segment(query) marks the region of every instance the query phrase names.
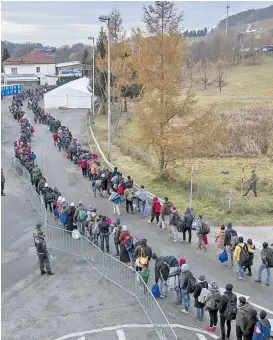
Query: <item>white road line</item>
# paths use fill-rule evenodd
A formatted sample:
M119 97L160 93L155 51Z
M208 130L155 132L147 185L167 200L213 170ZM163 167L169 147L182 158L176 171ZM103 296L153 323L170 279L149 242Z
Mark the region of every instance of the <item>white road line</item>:
M200 340L207 340L207 338L202 334L196 333L196 334L199 339Z
M120 329L116 331L117 335L119 340L126 340L125 334L123 330L124 329Z
M78 338L78 340L85 340L85 336L81 336L83 337Z
M80 332L67 334L56 339L54 340L64 340L69 339L75 337L80 337L88 334L92 334L104 332L109 331L119 330L127 328L140 328L138 329L145 328L152 328L155 326L152 324L126 324L124 325L119 325L106 327L87 331L82 331ZM179 324L171 324L171 327L176 328L185 329L191 331L195 333L199 333L207 335L208 337L216 340L220 338L217 335L209 333L209 332L196 328Z

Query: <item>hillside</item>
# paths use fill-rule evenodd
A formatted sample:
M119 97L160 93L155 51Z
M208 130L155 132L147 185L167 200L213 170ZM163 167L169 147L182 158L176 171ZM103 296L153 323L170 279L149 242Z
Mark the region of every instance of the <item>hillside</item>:
M270 6L265 8L259 9L254 9L241 12L236 14L229 17L228 22L229 28L235 28L239 26L244 25L251 24L269 19L273 19L273 5ZM227 29L226 28L226 18L222 20L221 20L218 25L218 29L223 30Z
M19 58L26 54L31 53L33 50L48 47L43 45L40 43L33 43L29 42L23 43L14 43L6 41L1 41L1 50L3 51L4 48L7 48L11 57L15 58ZM55 58L56 62L65 62L69 60L73 61L74 60L80 60L82 56L85 47L82 43L78 43L71 46L65 45L59 48L53 48L56 49ZM91 57L91 50L90 55Z

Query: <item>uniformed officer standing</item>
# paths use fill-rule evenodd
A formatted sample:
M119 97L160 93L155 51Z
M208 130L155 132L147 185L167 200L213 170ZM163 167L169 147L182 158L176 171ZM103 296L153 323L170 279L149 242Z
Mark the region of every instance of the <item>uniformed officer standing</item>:
M4 192L5 179L2 167L1 169L1 196L5 196L6 194Z
M256 186L258 178L255 172L255 170L252 170L252 173L249 187L247 191L243 196L246 196L249 192L252 189L255 196L256 198L257 196Z
M44 234L42 230L41 229L38 233L37 237L35 239L35 245L37 250L37 254L39 258L40 264L41 275L45 274L47 272L48 275L52 275L56 274L52 272L51 269L49 258L49 256L44 238ZM44 266L46 266L46 269L47 271L44 270Z

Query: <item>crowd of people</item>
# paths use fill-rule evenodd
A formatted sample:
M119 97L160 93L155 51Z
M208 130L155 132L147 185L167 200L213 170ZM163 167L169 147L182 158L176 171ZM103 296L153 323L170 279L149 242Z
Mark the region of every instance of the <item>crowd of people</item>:
M104 251L110 252L110 235L112 235L115 252L120 261L133 267L142 278L144 282L148 285L150 274L151 260L154 260L155 284L153 288L158 285L160 298L171 296L176 304L183 304L182 312L187 314L192 306L190 301L193 297L196 310L196 317L199 322L203 322L205 310L209 313L210 324L205 327L208 332L215 332L220 318L220 328L222 340L230 339L232 320L236 320L236 335L238 340L243 339L261 340L270 338L271 327L265 311L261 311L258 319L257 312L245 298L240 296L237 304L237 297L233 292L232 284L227 284L225 291L222 295L216 281L208 282L205 276L201 275L196 279L190 270L185 258L177 259L173 256L157 256L152 250L146 239L139 240L130 233L127 226L121 223L121 210L124 202L127 213L139 212L142 218L151 216L147 222L152 223L155 218L159 228L169 230L174 243L177 242L181 234L183 242L191 243L192 231L196 230L198 241L196 246L198 250L207 251L207 238L210 228L206 220L201 216L196 220L190 208L186 209L184 216L180 216L176 208L166 196L161 204L158 197L154 197L150 208L149 196L144 186L135 192L133 180L129 176L126 180L117 168L112 171L101 166L98 155L83 149L80 143L72 135L71 131L50 115L46 114L46 122L53 136L53 143L60 151L65 150L67 159L81 167L83 176L91 181L95 198L97 194L109 199L113 206L113 214L120 216L113 221L105 215L99 213L95 207L85 205L81 200L76 207L74 202L68 203L57 188L51 189L41 171L30 157L33 153L31 149L31 135L29 140L22 133L26 127L31 127L26 114L21 112L18 119L21 127L21 134L19 139L16 143L16 154L21 153L20 160L29 171L34 185L38 194L42 195L46 207L60 222L63 228L75 238L87 237ZM227 258L224 264L227 269L238 264L239 278L243 280L247 274L251 276L255 246L250 238L245 244L242 237L238 237L230 222L226 227L221 225L215 241L219 249L219 257L225 252ZM52 274L41 225L39 223L34 238L40 260L41 275L45 273L44 264L47 268L47 272ZM273 252L265 241L261 255L262 263L259 269L259 275L256 282L261 283L262 271L267 270L266 286L270 285L270 269L273 265ZM32 97L30 106L35 116L39 106L37 100ZM144 295L148 287L144 286ZM21 150L26 149L27 153Z

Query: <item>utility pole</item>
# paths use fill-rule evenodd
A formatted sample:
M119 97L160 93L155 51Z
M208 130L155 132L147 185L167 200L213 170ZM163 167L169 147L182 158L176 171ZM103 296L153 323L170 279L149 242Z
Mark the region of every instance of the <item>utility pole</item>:
M226 21L226 34L228 34L228 24L229 10L230 7L227 3L226 8L227 12Z

